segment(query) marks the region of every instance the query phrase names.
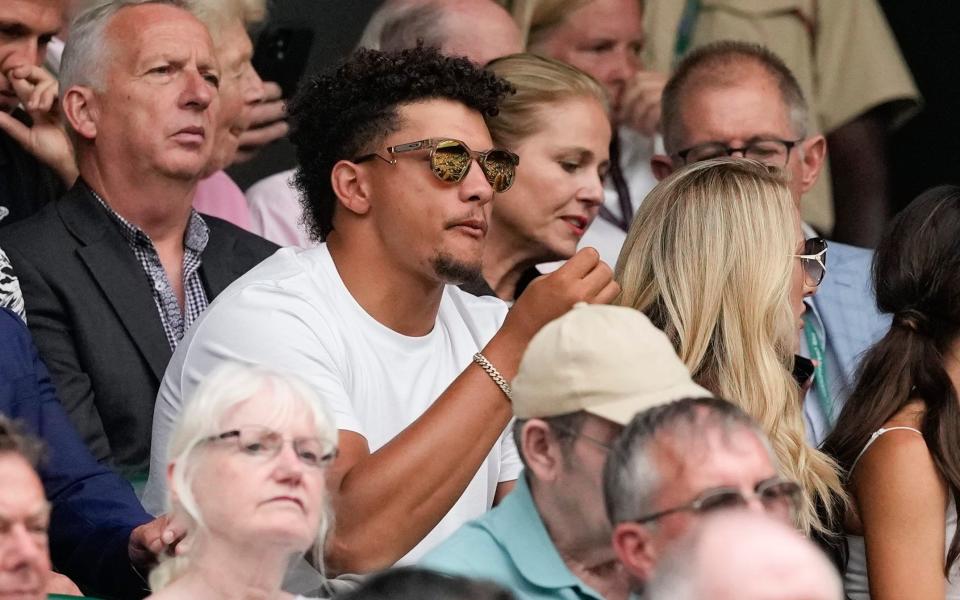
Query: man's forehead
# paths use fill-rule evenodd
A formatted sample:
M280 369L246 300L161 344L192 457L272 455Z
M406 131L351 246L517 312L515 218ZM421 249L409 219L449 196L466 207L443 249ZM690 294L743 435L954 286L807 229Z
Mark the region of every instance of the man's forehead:
M36 511L42 511L46 505L46 501L41 483L35 471L25 459L19 455L8 453L0 454L0 518L9 518L14 515L21 516L25 514L33 515Z
M789 136L789 109L775 80L768 75L756 70L743 70L741 75L732 73L721 78L706 75L692 80L681 90L679 115L683 122L683 129L687 138L699 138L718 133L731 133L744 138L774 135Z
M397 107L397 113L399 118L398 129L387 137L390 143L405 143L422 139L447 137L461 140L474 150L484 150L492 147L492 140L482 116L479 112L457 101L446 99L430 99L416 102L402 104Z
M173 6L157 4L145 4L125 7L119 11L108 24L106 32L115 43L119 42L127 51L129 56L141 57L148 54L179 53L190 52L199 49L204 57L212 60L213 52L212 41L205 27L187 11Z
M49 34L57 32L63 24L64 10L64 0L1 0L0 5L0 23L6 27L17 26L25 28L36 34Z
M683 431L661 436L656 447L657 466L664 481L685 488L689 487L695 493L711 487L735 485L746 480L752 485L776 474L765 447L755 433L745 428L738 428L728 431L712 428L692 438Z

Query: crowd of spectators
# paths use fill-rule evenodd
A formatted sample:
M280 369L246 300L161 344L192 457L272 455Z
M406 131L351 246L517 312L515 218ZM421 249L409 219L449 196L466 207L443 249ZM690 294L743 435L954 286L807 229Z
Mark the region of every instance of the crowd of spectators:
M886 131L909 117L920 99L875 0L751 3L666 0L385 0L369 21L356 50L329 70L308 75L290 99L253 67L253 31L268 15L266 0L3 0L0 4L0 598L209 599L689 600L959 599L960 391L960 186L943 185L924 192L891 220L884 147ZM298 167L260 181L244 193L224 169L289 134Z

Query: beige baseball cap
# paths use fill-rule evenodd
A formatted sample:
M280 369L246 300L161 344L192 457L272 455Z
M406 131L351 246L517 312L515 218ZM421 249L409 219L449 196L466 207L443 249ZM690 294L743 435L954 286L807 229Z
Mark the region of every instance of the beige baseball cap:
M707 397L713 395L692 381L689 372L680 360L666 335L652 324L644 314L632 308L579 303L567 313L544 326L532 339L522 358L517 375L512 383L514 415L520 419L549 417L573 413L582 410L625 426L637 412L684 397Z

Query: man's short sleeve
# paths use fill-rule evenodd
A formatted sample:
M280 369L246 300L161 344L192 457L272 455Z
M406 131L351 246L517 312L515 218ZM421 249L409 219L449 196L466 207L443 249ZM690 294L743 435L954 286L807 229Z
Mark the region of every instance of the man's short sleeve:
M512 431L513 429L513 419L508 424L499 442L500 446L500 466L498 482L513 481L518 478L523 466L516 448Z

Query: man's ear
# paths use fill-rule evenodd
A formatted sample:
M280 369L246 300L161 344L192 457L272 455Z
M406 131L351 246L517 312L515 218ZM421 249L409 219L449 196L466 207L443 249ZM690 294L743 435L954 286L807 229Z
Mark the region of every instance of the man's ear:
M336 162L331 172L331 184L334 192L338 198L340 204L347 210L357 215L366 214L370 208L371 183L366 172L360 165L346 160Z
M827 148L826 141L823 135L818 134L808 138L801 142L801 148L800 157L802 166L801 175L801 187L802 193L807 193L815 184L822 169L826 156Z
M537 480L552 481L556 479L563 465L563 455L557 439L547 423L539 419L531 419L523 425L521 436L521 447L519 451L523 453L524 461L528 470L535 476Z
M661 154L654 154L650 160L652 171L657 180L660 181L664 179L674 172L675 169L672 160L669 156Z
M71 127L80 137L91 140L95 139L97 134L97 124L100 113L96 98L92 89L82 86L71 86L61 98L61 108Z
M619 560L631 577L642 584L648 582L652 577L656 563L656 554L649 528L637 523L623 522L615 525L612 536L612 545Z

